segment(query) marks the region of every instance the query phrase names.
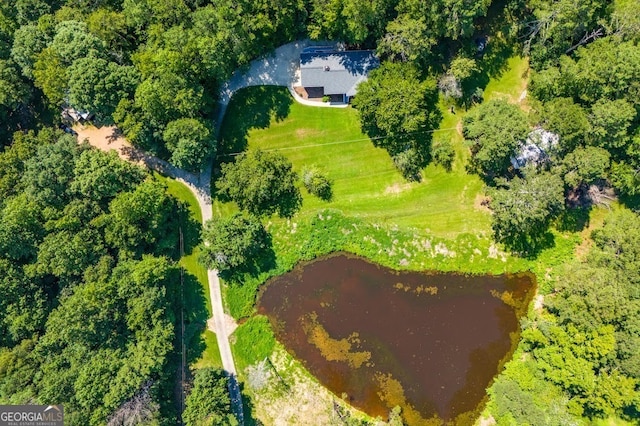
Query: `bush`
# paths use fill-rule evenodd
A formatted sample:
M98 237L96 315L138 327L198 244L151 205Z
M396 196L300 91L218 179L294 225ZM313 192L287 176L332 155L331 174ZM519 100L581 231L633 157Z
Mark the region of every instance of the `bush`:
M455 158L455 150L453 146L449 140L440 140L435 142L432 150L433 161L438 164L444 167L447 171L451 171L452 165Z
M330 96L326 95L325 94L322 98L322 102L326 103L330 102Z
M242 367L253 365L258 363L271 355L275 347L275 338L268 319L266 316L258 315L250 318L236 329L235 334L234 352L236 356L238 364Z
M325 201L330 201L332 197L332 183L323 173L314 168L313 168L303 170L303 183L308 192Z
M420 181L421 177L420 173L423 164L421 155L414 149L412 148L401 152L393 157L393 161L396 168L400 171L404 178L410 181Z

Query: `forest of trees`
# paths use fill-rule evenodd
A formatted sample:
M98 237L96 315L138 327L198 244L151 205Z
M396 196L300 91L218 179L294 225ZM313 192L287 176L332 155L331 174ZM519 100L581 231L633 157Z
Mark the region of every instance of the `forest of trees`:
M101 424L112 418L122 417L132 399L143 401L136 411L128 414L149 422L171 417L172 378L176 370L175 329L180 307L178 298L179 272L175 261L178 251L179 228L187 215L185 207L167 193L164 185L136 166L121 161L114 152L107 154L76 142L75 137L43 128L40 132L17 133L11 146L0 154L1 209L0 236L0 402L13 403L58 401L64 405L68 424Z
M432 160L450 166L454 154L447 144L431 145L431 131L440 125L439 101L462 109L481 104L465 117L462 131L472 154L468 170L481 176L490 190L494 237L517 255L534 256L549 243L550 228L596 204L598 192L612 190L625 206L637 209L640 190L640 4L635 0L435 1L397 0L284 0L276 2L245 0L10 0L0 2L0 267L0 402L51 401L64 402L69 424L121 422L135 400L144 402L137 418L150 423L176 423L171 403L175 355L177 223L185 212L148 173L85 146L58 130L61 105L94 112L99 123L115 124L133 144L190 171L200 171L215 154L217 90L233 71L280 44L303 37L340 40L352 48L376 48L383 64L362 87L354 105L360 111L362 130L389 153L406 179L419 180L422 167ZM498 424L572 424L576 419L615 416L636 420L640 415L640 303L638 214L624 209L593 234L594 245L584 261L569 265L542 318L523 325L527 360L501 377L490 390ZM203 257L211 265L230 270L249 267L243 259L269 249L270 240L258 217L275 213L288 218L300 208L300 195L288 159L262 153L243 157L234 165L223 166L218 188L221 196L239 202L247 212L207 228L204 236L243 229L238 244L213 244ZM499 72L508 55L528 55L531 69L527 112L503 100L481 103L489 76ZM515 171L509 160L536 126L559 135L559 141L541 163ZM196 376L194 391L225 382L216 371ZM251 186L242 183L258 171L273 177ZM305 177L308 191L318 191L330 183ZM202 419L201 407L193 406L186 414L196 423ZM196 392L189 401L206 400Z

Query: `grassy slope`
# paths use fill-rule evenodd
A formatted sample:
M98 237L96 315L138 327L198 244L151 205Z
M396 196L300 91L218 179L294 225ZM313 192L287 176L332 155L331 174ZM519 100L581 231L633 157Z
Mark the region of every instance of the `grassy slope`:
M332 250L345 249L395 268L454 270L479 273L497 273L527 269L546 273L539 264L501 255L492 257L490 213L479 204L483 197L483 184L477 176L468 174L465 169L469 153L460 133L460 122L465 112L458 107L454 115L442 104L443 120L433 140L448 139L455 145L456 157L452 171L448 173L440 166L430 165L423 171L423 182L407 184L395 169L386 151L376 147L360 132L357 110L306 107L293 102L285 88L255 87L237 93L230 104L221 133L221 153L234 153L249 149L278 150L290 159L298 172L308 165L317 165L334 181L334 199L330 202L323 202L303 191L304 201L302 210L290 221L270 218L270 229L274 236L274 246L278 256L278 268L269 275L284 272L300 259L309 258ZM527 60L515 57L509 60L509 66L501 72L500 78L490 81L486 97L512 95L518 99L526 83ZM252 314L256 289L267 275L248 280L242 287L226 287L225 299L230 312L234 317L244 317ZM570 236L556 237L556 250L543 255L557 267L569 256L576 239ZM213 208L216 216L227 215L237 208L231 203L224 204L216 201ZM453 256L435 253L433 247L442 243ZM333 218L313 225L319 216ZM431 245L432 249L424 249L423 244ZM368 241L372 236L376 243Z
M347 216L358 217L370 222L429 230L437 235L452 237L465 232L489 232L489 216L485 211L474 208L475 197L482 192L482 182L475 176L466 174L462 162L465 150L455 130L438 133L437 137L454 137L458 142L458 161L452 173L445 172L441 167L429 166L424 173L424 180L420 183L407 183L395 169L386 151L376 147L360 132L357 111L351 109L313 108L288 101L286 118L279 120L272 116L267 127L263 122L247 132L248 149L278 149L293 162L294 169L299 172L306 166L316 165L332 179L334 196L331 202L323 202L303 191L304 206L298 217L311 216L323 208L337 209ZM267 105L256 103L262 97L279 97L278 92L287 94L284 88L262 87L241 91L235 95L228 110L222 130L223 146L239 146L229 141L241 136L228 134L239 127L248 128L254 115L264 117L270 111L255 113L254 108L266 109ZM215 203L214 213L218 215L228 214L234 207ZM456 128L457 117L449 115L442 123L442 128Z
M207 271L197 260L200 251L200 247L195 247L191 253L187 254L180 259L180 264L190 276L195 277L196 285L188 285L194 280L186 280L185 291L185 307L199 307L205 300L207 318L212 316ZM192 339L189 345L189 350L193 352L196 359L191 366L195 368L212 367L221 367L222 364L215 334L205 329ZM160 175L156 173L155 177L167 185L169 193L187 205L193 218L202 224L202 218L198 202L190 190L183 184L175 180Z

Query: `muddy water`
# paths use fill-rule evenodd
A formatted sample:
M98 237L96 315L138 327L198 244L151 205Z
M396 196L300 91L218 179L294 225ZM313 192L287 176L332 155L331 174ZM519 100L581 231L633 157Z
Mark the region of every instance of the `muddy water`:
M436 273L396 272L350 255L338 254L312 262L299 265L291 272L271 280L260 295L259 312L268 316L280 341L322 383L335 394L371 415L386 418L393 406L401 406L404 420L408 425L472 424L483 404L488 385L512 352L519 337L519 319L533 296L535 284L531 275L476 276Z

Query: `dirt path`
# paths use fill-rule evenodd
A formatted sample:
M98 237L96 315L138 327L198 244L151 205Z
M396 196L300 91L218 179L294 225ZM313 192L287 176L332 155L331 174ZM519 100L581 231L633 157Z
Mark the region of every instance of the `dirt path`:
M211 164L199 175L187 172L131 146L115 127L105 126L98 128L91 126L75 125L74 129L78 134L78 140L81 142L85 140L91 145L103 151L115 150L121 158L148 168L175 179L186 185L197 199L204 223L212 217L210 190ZM240 426L244 424L243 408L241 394L237 379L237 373L228 338L237 325L233 319L224 313L221 291L221 286L216 270L208 270L208 279L213 316L207 323L216 335L217 341L221 356L223 368L230 377L229 388L233 407L239 420Z

